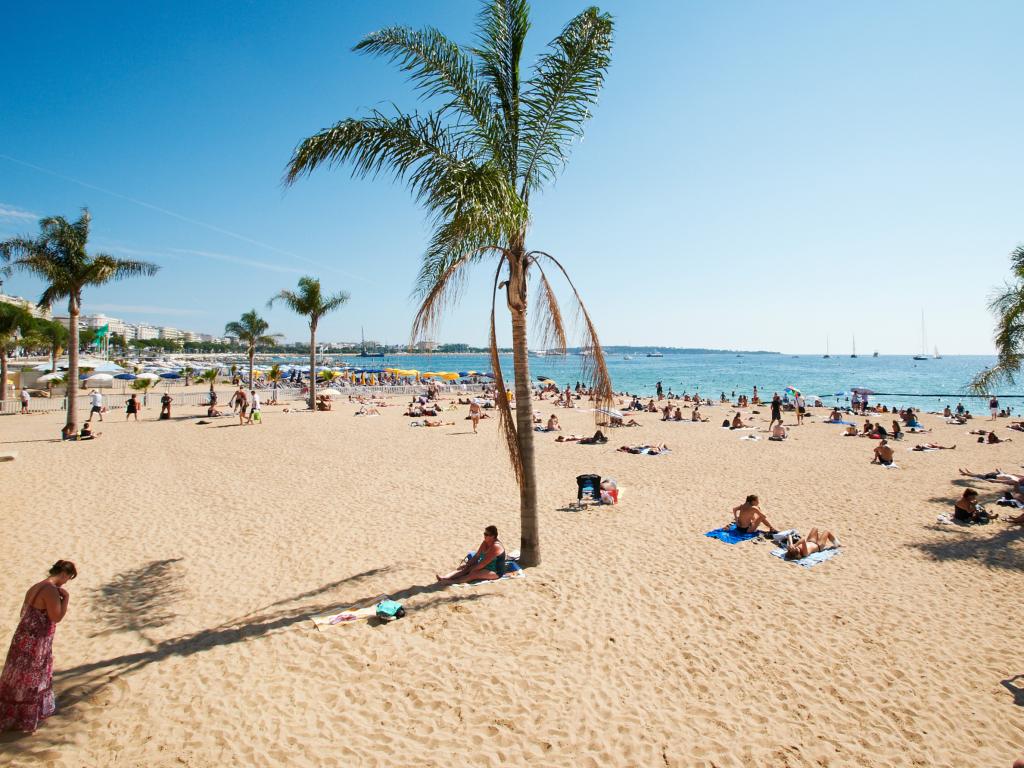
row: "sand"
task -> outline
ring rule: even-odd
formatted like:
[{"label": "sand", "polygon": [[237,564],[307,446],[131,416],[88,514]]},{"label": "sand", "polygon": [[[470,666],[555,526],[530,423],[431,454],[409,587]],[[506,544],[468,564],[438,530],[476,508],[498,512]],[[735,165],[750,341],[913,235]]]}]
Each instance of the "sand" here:
[{"label": "sand", "polygon": [[[0,736],[0,763],[12,766],[344,765],[349,766],[1008,766],[1024,753],[1024,664],[1016,643],[1024,574],[1024,534],[999,523],[971,529],[935,524],[963,489],[956,467],[1017,468],[1023,441],[981,447],[961,428],[926,415],[935,440],[958,450],[912,454],[913,434],[897,448],[898,471],[868,464],[874,440],[839,437],[839,427],[810,422],[784,444],[744,440],[717,425],[732,409],[708,408],[709,424],[665,423],[646,413],[639,428],[611,430],[608,446],[556,444],[553,435],[537,434],[544,563],[525,578],[468,588],[430,589],[434,572],[453,567],[492,522],[512,549],[518,546],[518,497],[492,419],[474,437],[462,406],[452,427],[411,429],[399,406],[367,419],[343,402],[333,413],[288,413],[266,406],[264,425],[243,428],[230,418],[196,426],[197,408],[178,408],[175,420],[126,423],[122,413],[109,413],[99,441],[56,443],[60,414],[0,417],[0,450],[18,450],[18,461],[1,464],[0,643],[6,650],[24,592],[58,557],[76,560],[81,576],[69,585],[73,602],[54,640],[58,713],[31,736]],[[772,558],[768,542],[727,545],[702,536],[752,491],[776,527],[834,529],[844,545],[841,555],[810,570]],[[409,616],[385,626],[365,622],[319,632],[308,617],[383,593],[401,597]],[[620,506],[570,511],[577,473],[612,475],[625,490]],[[616,453],[621,443],[664,441],[673,453],[656,457]],[[592,414],[556,409],[567,431],[593,432]],[[996,496],[999,486],[978,482],[985,498]]]}]

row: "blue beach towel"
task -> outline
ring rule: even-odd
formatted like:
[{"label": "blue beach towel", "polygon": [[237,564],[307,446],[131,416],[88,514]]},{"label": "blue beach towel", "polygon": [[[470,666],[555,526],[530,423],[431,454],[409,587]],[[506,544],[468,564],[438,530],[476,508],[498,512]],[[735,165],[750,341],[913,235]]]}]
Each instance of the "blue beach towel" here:
[{"label": "blue beach towel", "polygon": [[852,425],[857,426],[854,422],[845,421],[844,419],[839,421],[828,421],[822,422],[829,424],[848,425]]},{"label": "blue beach towel", "polygon": [[719,540],[729,544],[735,544],[752,539],[757,538],[759,534],[755,533],[744,533],[738,532],[734,523],[725,527],[706,532],[705,536]]},{"label": "blue beach towel", "polygon": [[[841,550],[837,548],[831,548],[826,550],[816,552],[802,559],[788,561],[805,568],[810,568],[818,564],[831,559],[835,556],[839,554]],[[783,548],[778,548],[771,551],[770,554],[785,561],[785,554],[786,550]]]}]

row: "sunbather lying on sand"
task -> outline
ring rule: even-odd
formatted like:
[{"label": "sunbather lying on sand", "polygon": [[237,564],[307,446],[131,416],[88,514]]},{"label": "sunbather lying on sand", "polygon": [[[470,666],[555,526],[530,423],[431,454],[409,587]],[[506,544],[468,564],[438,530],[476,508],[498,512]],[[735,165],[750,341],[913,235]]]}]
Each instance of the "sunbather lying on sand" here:
[{"label": "sunbather lying on sand", "polygon": [[654,445],[624,445],[616,450],[633,454],[658,455],[668,451],[669,449],[667,445],[663,443]]},{"label": "sunbather lying on sand", "polygon": [[961,476],[1018,486],[1024,484],[1024,476],[1007,473],[1004,473],[998,469],[996,471],[983,474],[960,468],[959,472]]},{"label": "sunbather lying on sand", "polygon": [[479,580],[496,580],[505,574],[506,557],[504,547],[498,539],[498,531],[495,526],[491,525],[485,528],[482,541],[475,553],[471,556],[457,569],[445,575],[436,575],[437,581],[444,584],[463,583]]},{"label": "sunbather lying on sand", "polygon": [[570,434],[568,435],[561,435],[555,438],[555,442],[565,442],[578,441],[582,438],[578,435],[574,434]]},{"label": "sunbather lying on sand", "polygon": [[642,426],[635,419],[631,418],[628,421],[623,419],[623,417],[615,416],[614,415],[610,417],[610,426],[615,427],[625,427]]},{"label": "sunbather lying on sand", "polygon": [[819,551],[839,546],[839,542],[831,531],[821,531],[816,527],[811,529],[806,538],[794,542],[792,535],[787,540],[785,559],[790,560],[801,559]]},{"label": "sunbather lying on sand", "polygon": [[581,444],[591,445],[592,444],[603,444],[608,442],[608,440],[601,430],[597,430],[593,436],[588,438],[583,438],[578,441]]},{"label": "sunbather lying on sand", "polygon": [[920,451],[956,449],[956,445],[946,447],[936,443],[929,442],[927,443],[915,445],[912,450],[916,451]]},{"label": "sunbather lying on sand", "polygon": [[777,532],[764,515],[759,506],[759,499],[757,495],[752,494],[747,496],[744,503],[732,509],[736,529],[745,533],[754,533],[758,531],[759,527],[763,524],[770,533]]}]

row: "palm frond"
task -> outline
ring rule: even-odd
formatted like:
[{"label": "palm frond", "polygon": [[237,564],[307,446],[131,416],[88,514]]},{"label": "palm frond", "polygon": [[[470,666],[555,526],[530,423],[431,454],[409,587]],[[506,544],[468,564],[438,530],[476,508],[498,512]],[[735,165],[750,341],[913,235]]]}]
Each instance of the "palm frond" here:
[{"label": "palm frond", "polygon": [[542,256],[554,264],[563,275],[568,283],[575,298],[578,310],[583,320],[583,328],[582,343],[585,348],[591,348],[592,355],[583,357],[582,375],[585,380],[590,380],[593,388],[598,423],[605,423],[606,415],[601,412],[611,408],[614,403],[612,382],[598,337],[596,328],[577,289],[565,269],[558,260],[549,254],[541,251],[531,251],[529,255],[533,257]]},{"label": "palm frond", "polygon": [[506,393],[507,389],[501,369],[496,332],[496,299],[502,270],[506,263],[504,254],[500,259],[495,275],[492,293],[492,303],[490,319],[489,344],[489,353],[497,390],[495,398],[495,404],[499,414],[499,430],[504,438],[514,476],[518,485],[522,487],[524,480],[524,471],[523,462],[519,450],[515,420]]},{"label": "palm frond", "polygon": [[480,61],[480,72],[489,85],[503,117],[506,145],[503,156],[511,170],[515,168],[519,141],[518,137],[520,100],[520,75],[519,66],[526,35],[530,27],[528,3],[524,0],[490,0],[485,3],[478,20],[477,30],[478,46],[472,50]]},{"label": "palm frond", "polygon": [[1011,253],[1011,267],[1012,271],[1017,278],[1024,281],[1024,245],[1018,245]]},{"label": "palm frond", "polygon": [[[1002,291],[993,297],[990,303],[990,309],[997,318],[997,323],[994,338],[997,354],[997,364],[977,374],[970,384],[970,389],[975,393],[981,395],[990,393],[993,386],[999,383],[1013,384],[1024,362],[1024,283],[1007,283]],[[1016,271],[1018,257],[1024,257],[1024,248],[1018,247],[1011,256]]]},{"label": "palm frond", "polygon": [[541,56],[534,75],[527,84],[523,99],[520,165],[518,171],[521,182],[520,196],[528,198],[530,192],[552,179],[567,161],[569,147],[573,139],[582,135],[584,123],[590,116],[591,107],[595,104],[611,59],[613,22],[610,16],[592,6],[570,21],[559,36],[550,43],[550,52]]},{"label": "palm frond", "polygon": [[357,44],[354,50],[382,56],[397,64],[402,71],[409,73],[410,78],[426,99],[440,97],[446,100],[438,110],[438,115],[453,110],[469,119],[472,134],[493,151],[498,148],[500,131],[486,85],[480,79],[471,60],[460,47],[432,26],[417,32],[405,27],[390,27],[369,35]]},{"label": "palm frond", "polygon": [[541,266],[534,258],[532,262],[539,272],[536,298],[534,303],[537,309],[535,317],[535,337],[542,348],[547,349],[553,349],[562,354],[566,351],[567,343],[565,327],[557,298]]}]

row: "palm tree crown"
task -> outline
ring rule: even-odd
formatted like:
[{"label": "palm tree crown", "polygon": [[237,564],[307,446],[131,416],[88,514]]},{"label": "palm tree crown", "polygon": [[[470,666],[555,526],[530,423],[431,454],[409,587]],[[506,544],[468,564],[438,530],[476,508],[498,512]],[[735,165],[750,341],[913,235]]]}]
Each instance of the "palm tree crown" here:
[{"label": "palm tree crown", "polygon": [[[354,49],[390,58],[436,108],[428,114],[374,111],[365,117],[345,119],[299,143],[284,175],[288,185],[320,166],[350,163],[356,176],[374,176],[384,171],[405,182],[427,210],[434,228],[415,285],[420,304],[413,326],[413,337],[427,336],[436,328],[444,307],[456,301],[469,267],[490,256],[496,258],[493,293],[503,290],[512,321],[517,406],[514,420],[506,398],[497,397],[501,427],[519,486],[522,524],[522,561],[529,566],[539,562],[526,320],[528,284],[534,276],[538,294],[538,324],[543,346],[565,349],[566,341],[561,312],[543,266],[568,277],[562,265],[546,252],[526,248],[531,195],[553,179],[566,162],[571,144],[581,136],[610,64],[613,23],[609,15],[592,6],[573,18],[539,58],[529,80],[521,80],[520,60],[529,26],[529,7],[526,0],[487,0],[480,12],[476,45],[466,49],[434,29],[388,28],[367,36]],[[592,378],[599,405],[611,405],[611,385],[593,323],[572,287],[584,319],[584,345],[592,348],[583,376]],[[498,387],[505,390],[499,363],[492,298],[491,357]]]},{"label": "palm tree crown", "polygon": [[277,301],[281,301],[294,312],[308,318],[310,333],[310,369],[309,402],[311,410],[316,411],[316,333],[319,321],[326,314],[336,310],[349,301],[349,294],[345,292],[324,296],[322,292],[320,280],[307,276],[298,279],[298,291],[282,290],[268,301],[269,308]]},{"label": "palm tree crown", "polygon": [[78,350],[79,332],[77,320],[81,309],[83,290],[87,287],[103,285],[109,282],[140,276],[153,276],[160,267],[149,262],[117,258],[108,254],[89,254],[86,249],[92,217],[84,207],[81,216],[73,223],[60,216],[52,216],[39,220],[40,232],[36,237],[23,236],[11,238],[0,243],[0,257],[10,262],[4,272],[21,271],[35,275],[47,284],[38,304],[48,309],[56,301],[68,299],[70,341],[69,352],[68,400],[68,426],[76,427],[76,397],[78,385]]},{"label": "palm tree crown", "polygon": [[238,321],[231,321],[225,325],[224,335],[234,337],[246,344],[249,363],[249,386],[254,388],[253,371],[255,350],[259,346],[274,344],[281,335],[275,334],[268,334],[269,324],[259,316],[255,309],[242,314]]},{"label": "palm tree crown", "polygon": [[971,384],[971,388],[976,394],[987,395],[996,383],[1003,382],[1013,384],[1024,362],[1024,245],[1019,245],[1010,253],[1012,279],[991,299],[990,308],[997,320],[994,339],[998,357],[997,364],[977,374]]}]

